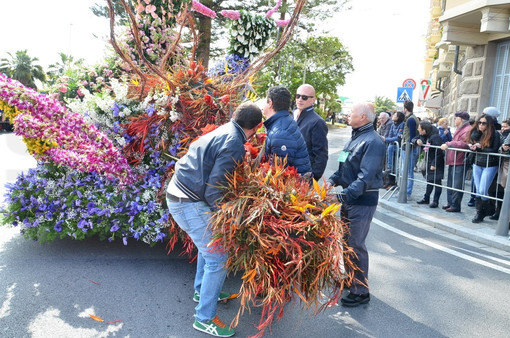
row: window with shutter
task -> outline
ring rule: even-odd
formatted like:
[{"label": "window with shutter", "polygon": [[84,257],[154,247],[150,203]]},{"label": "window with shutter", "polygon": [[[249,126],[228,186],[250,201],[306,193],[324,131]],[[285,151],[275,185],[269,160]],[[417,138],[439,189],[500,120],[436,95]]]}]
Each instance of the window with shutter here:
[{"label": "window with shutter", "polygon": [[491,93],[490,105],[499,109],[501,113],[499,121],[505,120],[509,117],[510,103],[510,41],[506,41],[498,44],[496,53],[494,73],[493,83]]}]

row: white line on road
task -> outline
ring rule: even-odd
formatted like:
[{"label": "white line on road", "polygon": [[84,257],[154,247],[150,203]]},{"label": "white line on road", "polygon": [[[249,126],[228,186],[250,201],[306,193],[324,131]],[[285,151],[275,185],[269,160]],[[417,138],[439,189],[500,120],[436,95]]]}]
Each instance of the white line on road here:
[{"label": "white line on road", "polygon": [[450,254],[469,261],[482,265],[482,266],[494,269],[510,275],[510,269],[498,266],[498,265],[482,260],[448,248],[438,244],[425,239],[420,238],[393,227],[386,223],[374,218],[372,222],[386,229],[402,236],[418,242],[436,249]]}]

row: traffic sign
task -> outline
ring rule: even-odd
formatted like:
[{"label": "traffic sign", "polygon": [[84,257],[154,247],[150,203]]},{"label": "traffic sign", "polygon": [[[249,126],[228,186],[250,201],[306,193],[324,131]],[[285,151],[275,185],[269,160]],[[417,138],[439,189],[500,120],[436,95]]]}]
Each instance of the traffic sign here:
[{"label": "traffic sign", "polygon": [[409,78],[405,80],[404,81],[402,85],[402,87],[409,87],[413,89],[413,91],[416,87],[416,83],[413,79]]},{"label": "traffic sign", "polygon": [[430,97],[431,93],[431,89],[430,91],[431,85],[431,81],[427,79],[423,79],[420,83],[420,96],[419,100],[424,101],[426,100]]},{"label": "traffic sign", "polygon": [[398,87],[397,90],[397,98],[396,102],[398,103],[402,103],[406,101],[412,101],[413,88],[409,87]]}]

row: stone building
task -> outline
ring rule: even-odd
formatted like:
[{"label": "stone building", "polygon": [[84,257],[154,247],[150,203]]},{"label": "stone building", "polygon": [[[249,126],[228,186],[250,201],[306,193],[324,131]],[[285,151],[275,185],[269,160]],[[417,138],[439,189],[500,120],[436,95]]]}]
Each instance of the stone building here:
[{"label": "stone building", "polygon": [[432,81],[432,96],[422,104],[431,109],[436,109],[437,115],[451,117],[458,111],[467,111],[473,117],[477,117],[486,106],[495,106],[501,111],[499,122],[510,117],[510,1],[478,0],[431,0],[431,19],[427,36],[427,53],[425,61],[425,75]]}]

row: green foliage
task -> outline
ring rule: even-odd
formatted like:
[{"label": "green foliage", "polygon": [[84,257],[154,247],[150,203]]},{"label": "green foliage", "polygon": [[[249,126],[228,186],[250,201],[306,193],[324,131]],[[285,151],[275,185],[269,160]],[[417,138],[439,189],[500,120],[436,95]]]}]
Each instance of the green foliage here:
[{"label": "green foliage", "polygon": [[100,91],[105,86],[109,85],[110,79],[114,77],[118,78],[122,76],[122,72],[117,64],[118,57],[107,57],[103,65],[88,66],[83,63],[83,59],[74,60],[73,56],[63,53],[59,53],[60,61],[49,66],[47,88],[45,88],[46,91],[59,94],[59,100],[64,101],[69,99],[80,98],[84,96],[85,90],[92,92]]},{"label": "green foliage", "polygon": [[386,97],[378,96],[376,96],[374,101],[375,111],[376,113],[392,111],[398,108],[395,103],[395,102],[390,99]]},{"label": "green foliage", "polygon": [[9,57],[0,59],[0,72],[5,74],[11,78],[20,81],[24,85],[33,89],[37,89],[35,82],[36,79],[44,83],[46,80],[46,75],[41,65],[36,64],[39,58],[32,58],[27,54],[27,50],[18,50],[15,55],[8,53]]}]

